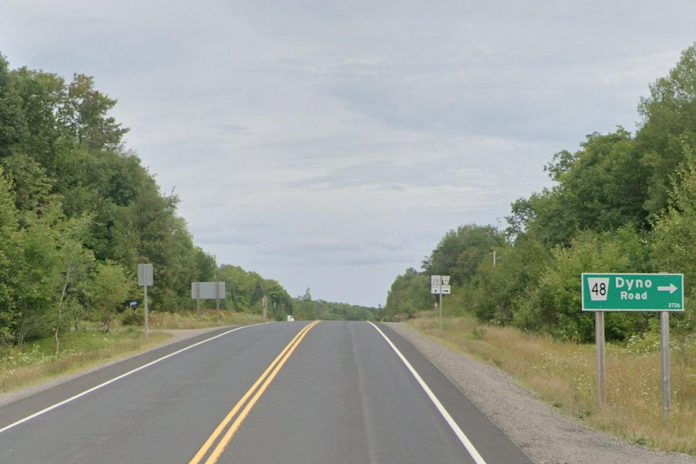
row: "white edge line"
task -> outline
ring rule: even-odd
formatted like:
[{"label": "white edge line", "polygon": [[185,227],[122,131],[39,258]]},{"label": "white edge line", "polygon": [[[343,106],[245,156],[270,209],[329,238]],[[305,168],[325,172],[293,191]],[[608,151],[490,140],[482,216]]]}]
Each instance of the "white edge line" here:
[{"label": "white edge line", "polygon": [[473,444],[465,434],[426,383],[410,363],[389,338],[385,335],[381,329],[371,322],[368,321],[381,335],[387,342],[408,369],[425,392],[457,437],[476,464],[486,464],[486,462],[481,456]]},{"label": "white edge line", "polygon": [[69,403],[107,386],[115,382],[181,353],[231,333],[239,330],[264,324],[264,323],[238,327],[201,341],[159,358],[132,370],[111,379],[91,388],[46,408],[34,413],[19,420],[0,429],[0,434],[11,429]]}]

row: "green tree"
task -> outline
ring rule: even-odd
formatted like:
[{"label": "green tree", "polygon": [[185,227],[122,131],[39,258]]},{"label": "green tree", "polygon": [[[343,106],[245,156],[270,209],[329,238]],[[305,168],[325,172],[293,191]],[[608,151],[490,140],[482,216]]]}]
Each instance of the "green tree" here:
[{"label": "green tree", "polygon": [[199,247],[195,246],[193,251],[195,264],[195,281],[204,282],[214,281],[217,269],[217,265],[214,257],[203,250]]},{"label": "green tree", "polygon": [[[560,339],[581,342],[589,342],[593,339],[594,329],[593,315],[581,312],[580,280],[582,272],[646,272],[647,250],[640,235],[630,227],[614,232],[599,233],[592,231],[586,231],[578,235],[568,247],[557,247],[553,250],[551,259],[540,275],[538,285],[531,288],[526,296],[522,299],[520,308],[514,315],[513,323],[523,329],[545,331]],[[607,339],[622,340],[630,333],[639,333],[647,329],[647,316],[643,314],[631,314],[607,313],[606,322]]]},{"label": "green tree", "polygon": [[10,184],[3,175],[0,166],[0,347],[16,342],[16,327],[19,317],[18,309],[15,303],[17,287],[16,273],[17,269],[17,258],[20,253],[18,235],[18,215],[15,205],[15,201],[10,188]]},{"label": "green tree", "polygon": [[[685,168],[677,178],[668,208],[656,218],[655,224],[652,236],[652,261],[659,272],[684,273],[686,296],[690,301],[696,297],[696,158],[692,158]],[[690,329],[696,329],[696,316],[688,303],[686,309],[686,321]]]},{"label": "green tree", "polygon": [[51,194],[55,182],[47,176],[46,170],[39,163],[29,156],[22,154],[16,154],[5,157],[1,161],[5,174],[11,183],[15,201],[16,208],[20,211],[32,211],[38,208],[45,206],[56,199]]},{"label": "green tree", "polygon": [[105,333],[110,330],[110,326],[117,312],[125,307],[125,302],[131,290],[132,281],[128,279],[125,272],[122,267],[117,264],[111,263],[98,263],[96,267],[94,278],[88,287],[86,293],[92,307],[94,314],[102,325],[102,329]]},{"label": "green tree", "polygon": [[114,150],[121,147],[122,139],[128,130],[124,128],[112,117],[107,114],[115,106],[116,101],[94,89],[94,78],[81,74],[75,74],[67,90],[67,99],[60,109],[61,122],[66,126],[77,140],[91,149],[97,150],[108,149]]},{"label": "green tree", "polygon": [[480,320],[503,325],[512,323],[516,312],[530,289],[535,288],[551,257],[551,251],[539,241],[528,235],[520,235],[513,244],[509,244],[496,248],[497,257],[495,266],[492,260],[483,260],[478,268],[470,291],[468,300],[474,313]]},{"label": "green tree", "polygon": [[39,212],[25,215],[26,227],[20,230],[17,237],[19,251],[15,257],[14,284],[18,290],[15,294],[14,302],[16,306],[18,315],[16,339],[21,346],[25,339],[46,336],[50,333],[52,314],[56,299],[56,290],[59,285],[60,253],[58,247],[59,236],[56,231],[61,224],[62,216],[56,204]]},{"label": "green tree", "polygon": [[84,241],[89,231],[90,218],[86,217],[74,218],[61,222],[58,230],[54,229],[58,233],[56,243],[58,252],[56,286],[55,290],[56,294],[54,309],[53,330],[55,345],[55,355],[58,356],[60,349],[60,338],[61,332],[68,321],[77,321],[83,314],[82,302],[85,298],[85,287],[89,281],[89,275],[94,262],[94,257],[92,251],[84,247]]},{"label": "green tree", "polygon": [[382,317],[389,320],[393,319],[410,318],[414,316],[417,311],[431,309],[433,303],[433,299],[430,293],[430,283],[428,275],[419,273],[416,269],[410,268],[402,275],[398,276],[392,284],[389,290],[385,307],[382,313]]},{"label": "green tree", "polygon": [[[208,281],[216,277],[216,260],[194,245],[185,221],[177,215],[178,197],[162,193],[152,175],[143,167],[139,158],[123,146],[123,137],[127,130],[111,114],[116,101],[95,88],[93,77],[75,73],[70,83],[54,74],[22,68],[11,70],[5,58],[0,55],[0,344],[21,343],[28,338],[53,335],[59,352],[60,337],[70,320],[76,328],[81,319],[99,316],[107,329],[114,311],[125,298],[121,289],[112,290],[114,301],[108,302],[104,275],[115,276],[119,289],[126,278],[133,282],[137,263],[152,262],[155,268],[155,285],[152,289],[153,307],[171,310],[193,306],[189,292],[191,280]],[[238,268],[229,267],[222,272],[228,281],[232,304],[237,310],[260,311],[260,302],[265,294],[272,303],[272,316],[278,318],[292,310],[293,301],[279,284]],[[90,299],[98,310],[87,309],[85,303]]]},{"label": "green tree", "polygon": [[679,61],[666,77],[660,78],[650,86],[650,96],[641,100],[639,110],[644,119],[637,136],[640,149],[644,156],[644,164],[649,170],[649,195],[646,201],[646,208],[651,214],[656,215],[666,208],[669,200],[669,194],[672,189],[670,177],[684,167],[690,150],[696,149],[696,45],[692,45],[683,52]]},{"label": "green tree", "polygon": [[526,199],[517,200],[512,207],[512,214],[508,219],[508,235],[513,238],[525,231],[549,246],[568,245],[573,237],[583,230],[611,231],[629,224],[642,229],[648,229],[647,212],[644,207],[648,194],[647,188],[649,172],[642,160],[632,136],[620,127],[616,132],[604,135],[595,133],[588,136],[580,151],[573,153],[565,151],[556,154],[552,162],[545,168],[556,185]]},{"label": "green tree", "polygon": [[427,274],[450,275],[452,280],[452,285],[460,287],[470,282],[482,260],[491,255],[494,248],[501,246],[505,243],[505,235],[493,226],[466,225],[448,232],[439,243],[426,263],[424,269]]}]

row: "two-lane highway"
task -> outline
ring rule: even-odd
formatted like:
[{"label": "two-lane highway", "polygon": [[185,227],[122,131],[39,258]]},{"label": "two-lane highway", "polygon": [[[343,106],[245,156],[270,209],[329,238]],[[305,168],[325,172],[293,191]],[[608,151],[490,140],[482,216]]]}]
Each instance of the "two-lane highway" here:
[{"label": "two-lane highway", "polygon": [[[274,323],[238,329],[156,361],[141,369],[106,383],[94,373],[94,385],[84,384],[84,391],[103,384],[81,396],[64,385],[0,409],[0,463],[203,463],[224,462],[270,464],[395,463],[432,463],[523,464],[531,461],[466,400],[460,391],[408,343],[387,328],[362,322],[323,322],[319,323]],[[21,419],[46,409],[46,397],[57,402],[75,398],[27,420]]]}]

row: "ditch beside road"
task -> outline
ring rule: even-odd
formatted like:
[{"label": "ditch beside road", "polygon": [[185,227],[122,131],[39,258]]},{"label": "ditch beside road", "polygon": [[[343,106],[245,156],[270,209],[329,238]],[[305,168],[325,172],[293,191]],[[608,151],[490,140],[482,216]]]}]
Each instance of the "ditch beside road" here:
[{"label": "ditch beside road", "polygon": [[628,443],[588,428],[575,419],[564,415],[539,399],[531,392],[520,386],[518,382],[495,366],[474,360],[470,357],[426,336],[404,323],[391,323],[387,325],[409,341],[447,376],[497,426],[537,464],[621,464],[630,463],[653,464],[696,464],[696,458],[681,454],[670,454],[652,451],[640,446]]}]

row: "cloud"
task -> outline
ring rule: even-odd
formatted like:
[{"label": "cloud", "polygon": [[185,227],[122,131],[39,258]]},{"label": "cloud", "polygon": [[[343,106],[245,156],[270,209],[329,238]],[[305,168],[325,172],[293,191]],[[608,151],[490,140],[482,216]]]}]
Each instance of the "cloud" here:
[{"label": "cloud", "polygon": [[588,132],[613,130],[618,123],[632,131],[639,97],[676,62],[679,52],[692,43],[696,3],[679,0],[640,4],[628,0],[572,2],[502,1],[351,0],[340,2],[300,0],[296,2],[207,0],[191,2],[117,0],[6,0],[0,20],[0,42],[12,65],[46,69],[69,78],[75,71],[95,76],[97,87],[119,101],[114,116],[131,129],[127,140],[167,193],[174,187],[182,200],[179,210],[199,244],[223,262],[238,264],[278,280],[298,295],[309,285],[317,297],[370,304],[383,302],[392,279],[409,266],[417,266],[447,230],[466,223],[498,223],[509,211],[510,202],[550,184],[541,167],[560,149],[576,150]]}]

